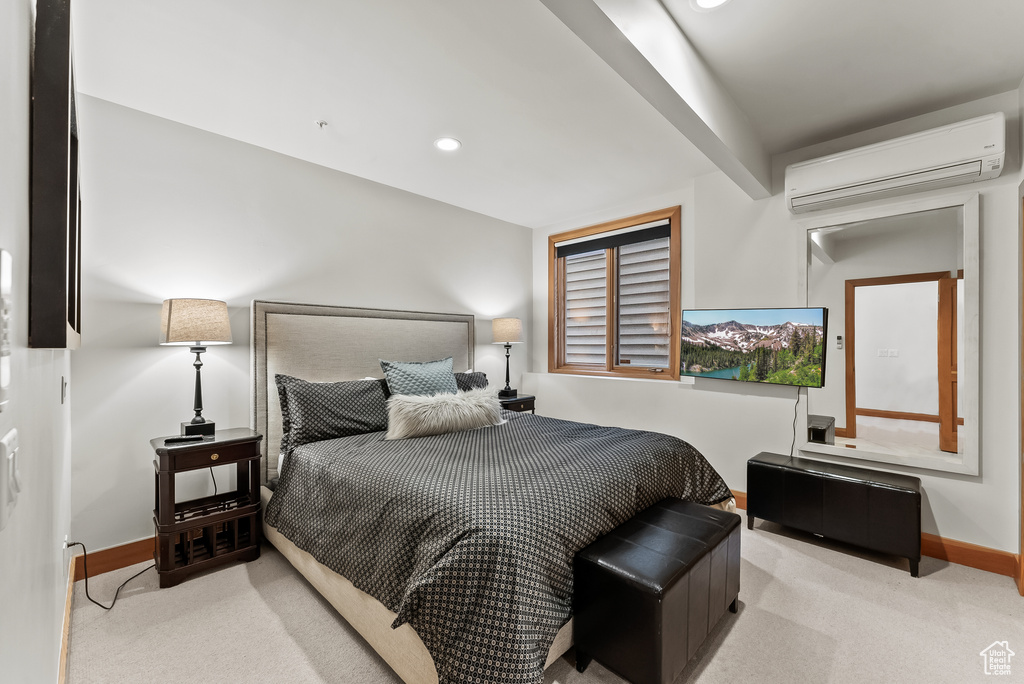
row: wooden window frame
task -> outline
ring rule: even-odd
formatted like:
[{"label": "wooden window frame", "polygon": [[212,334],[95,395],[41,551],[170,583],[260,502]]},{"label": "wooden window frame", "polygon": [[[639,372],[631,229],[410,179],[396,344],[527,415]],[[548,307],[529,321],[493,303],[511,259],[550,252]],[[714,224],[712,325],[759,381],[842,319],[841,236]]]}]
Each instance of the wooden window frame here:
[{"label": "wooden window frame", "polygon": [[[681,279],[681,205],[634,216],[551,235],[548,241],[548,373],[633,378],[643,378],[678,381],[680,377]],[[669,351],[669,367],[657,370],[637,366],[617,365],[618,288],[617,273],[613,248],[606,257],[607,277],[605,347],[605,364],[565,364],[564,309],[560,296],[561,286],[565,279],[564,260],[556,257],[556,244],[568,241],[667,219],[670,227],[669,244],[670,255],[669,267],[670,346]]]}]

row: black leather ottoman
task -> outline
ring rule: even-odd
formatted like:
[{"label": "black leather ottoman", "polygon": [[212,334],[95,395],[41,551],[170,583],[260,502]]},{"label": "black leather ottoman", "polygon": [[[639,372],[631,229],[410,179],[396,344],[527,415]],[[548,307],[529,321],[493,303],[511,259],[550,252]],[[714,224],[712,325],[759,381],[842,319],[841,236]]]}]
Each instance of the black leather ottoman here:
[{"label": "black leather ottoman", "polygon": [[760,518],[840,541],[858,545],[875,551],[908,558],[911,576],[918,577],[921,552],[921,481],[916,477],[763,452],[747,461],[747,528],[752,529],[755,518]]},{"label": "black leather ottoman", "polygon": [[582,672],[593,658],[634,684],[670,684],[681,672],[727,609],[735,613],[740,581],[740,517],[735,514],[676,499],[666,499],[644,511],[576,554],[574,565],[574,638],[578,671]]}]

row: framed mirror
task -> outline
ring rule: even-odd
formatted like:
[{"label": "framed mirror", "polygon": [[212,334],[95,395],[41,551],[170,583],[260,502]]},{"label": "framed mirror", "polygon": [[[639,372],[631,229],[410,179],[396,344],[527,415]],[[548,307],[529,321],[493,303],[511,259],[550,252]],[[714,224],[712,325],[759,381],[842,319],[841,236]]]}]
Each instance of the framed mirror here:
[{"label": "framed mirror", "polygon": [[830,323],[825,388],[807,391],[807,412],[815,426],[834,420],[834,444],[805,441],[800,450],[814,454],[881,462],[972,475],[979,473],[979,201],[977,193],[921,199],[866,208],[802,221],[807,306],[828,306]]}]

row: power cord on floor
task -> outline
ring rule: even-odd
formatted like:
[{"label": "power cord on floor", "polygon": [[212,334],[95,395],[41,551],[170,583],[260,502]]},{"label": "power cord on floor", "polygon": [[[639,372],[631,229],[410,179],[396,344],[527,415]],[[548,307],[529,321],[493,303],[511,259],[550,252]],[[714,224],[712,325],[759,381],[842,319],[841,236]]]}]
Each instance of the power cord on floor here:
[{"label": "power cord on floor", "polygon": [[790,451],[790,458],[793,458],[796,436],[796,428],[798,413],[797,409],[800,401],[800,388],[796,387],[796,401],[794,405],[794,413],[792,430],[793,434]]},{"label": "power cord on floor", "polygon": [[114,598],[110,606],[105,606],[94,599],[90,596],[89,591],[87,561],[87,551],[85,545],[79,542],[67,542],[67,547],[77,546],[81,546],[83,550],[83,569],[86,597],[93,603],[101,608],[108,611],[112,609],[116,603],[119,593],[129,582],[150,569],[155,568],[155,563],[145,568],[123,582],[117,589],[115,593]]}]

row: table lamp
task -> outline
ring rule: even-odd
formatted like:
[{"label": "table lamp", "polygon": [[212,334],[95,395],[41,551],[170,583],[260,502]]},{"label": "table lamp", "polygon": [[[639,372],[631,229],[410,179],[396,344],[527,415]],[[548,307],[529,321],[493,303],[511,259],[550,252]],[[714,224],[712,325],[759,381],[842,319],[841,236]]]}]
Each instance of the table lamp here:
[{"label": "table lamp", "polygon": [[202,417],[201,356],[209,345],[230,344],[232,340],[227,305],[224,301],[201,299],[165,299],[162,307],[160,345],[188,345],[196,357],[193,364],[195,371],[194,417],[188,422],[181,422],[181,434],[212,436],[215,431],[215,423]]},{"label": "table lamp", "polygon": [[522,326],[519,318],[498,318],[492,320],[492,335],[494,344],[504,344],[506,352],[506,383],[505,388],[499,391],[499,397],[506,398],[517,397],[517,390],[510,387],[509,370],[509,361],[511,345],[522,342]]}]

